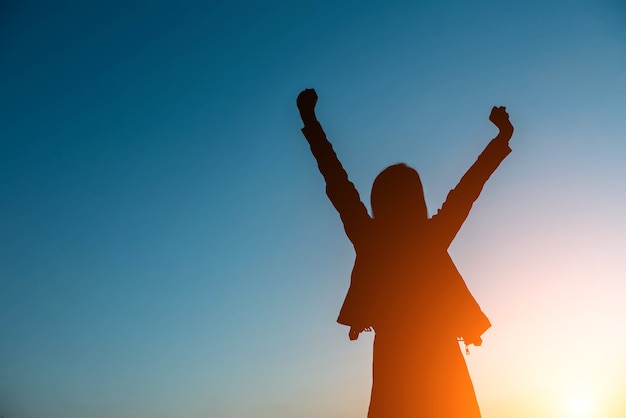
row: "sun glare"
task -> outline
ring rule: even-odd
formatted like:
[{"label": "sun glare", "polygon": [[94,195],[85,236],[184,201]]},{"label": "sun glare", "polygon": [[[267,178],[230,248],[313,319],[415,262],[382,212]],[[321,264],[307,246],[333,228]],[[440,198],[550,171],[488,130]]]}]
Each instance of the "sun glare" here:
[{"label": "sun glare", "polygon": [[568,418],[586,418],[591,416],[592,405],[591,404],[590,399],[582,396],[576,396],[568,399],[567,406]]}]

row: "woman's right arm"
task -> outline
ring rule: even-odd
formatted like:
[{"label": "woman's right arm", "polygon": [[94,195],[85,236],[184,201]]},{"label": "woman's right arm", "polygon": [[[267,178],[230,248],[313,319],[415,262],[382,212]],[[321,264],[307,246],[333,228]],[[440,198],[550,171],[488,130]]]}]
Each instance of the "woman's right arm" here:
[{"label": "woman's right arm", "polygon": [[306,89],[299,94],[297,101],[298,108],[305,126],[302,131],[310,145],[313,154],[317,162],[320,171],[326,181],[326,192],[333,205],[339,213],[348,237],[355,245],[368,226],[367,225],[371,219],[365,206],[361,201],[358,192],[353,183],[349,181],[347,173],[343,168],[315,115],[315,106],[318,99],[314,89]]}]

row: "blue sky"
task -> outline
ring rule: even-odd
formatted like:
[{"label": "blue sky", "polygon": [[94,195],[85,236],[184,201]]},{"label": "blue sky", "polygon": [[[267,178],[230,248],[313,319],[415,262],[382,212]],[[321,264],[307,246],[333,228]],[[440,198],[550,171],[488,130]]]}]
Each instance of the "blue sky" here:
[{"label": "blue sky", "polygon": [[348,283],[354,253],[325,194],[323,182],[301,133],[295,98],[301,89],[314,86],[319,94],[318,115],[365,203],[375,175],[388,165],[403,160],[421,173],[431,214],[496,132],[487,119],[493,105],[506,105],[516,129],[510,155],[489,183],[450,251],[472,291],[495,325],[467,360],[485,418],[535,402],[534,416],[558,416],[544,398],[557,399],[566,371],[579,370],[582,381],[603,380],[604,390],[587,389],[595,403],[616,411],[611,393],[623,393],[625,364],[618,348],[626,342],[614,333],[626,326],[621,297],[626,294],[626,226],[620,216],[626,211],[624,117],[626,110],[626,8],[616,1],[507,2],[175,2],[28,2],[0,3],[0,45],[2,49],[0,114],[0,416],[9,417],[364,417],[370,382],[371,336],[350,344],[344,328],[334,322]]}]

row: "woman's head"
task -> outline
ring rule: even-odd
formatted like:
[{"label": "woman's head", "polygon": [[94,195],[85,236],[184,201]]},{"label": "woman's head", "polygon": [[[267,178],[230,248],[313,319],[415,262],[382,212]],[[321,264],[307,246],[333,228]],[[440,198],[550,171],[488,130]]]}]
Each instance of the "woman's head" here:
[{"label": "woman's head", "polygon": [[420,224],[429,219],[421,181],[416,170],[403,163],[399,163],[388,167],[381,172],[374,181],[371,194],[371,204],[374,219],[386,223],[410,226]]}]

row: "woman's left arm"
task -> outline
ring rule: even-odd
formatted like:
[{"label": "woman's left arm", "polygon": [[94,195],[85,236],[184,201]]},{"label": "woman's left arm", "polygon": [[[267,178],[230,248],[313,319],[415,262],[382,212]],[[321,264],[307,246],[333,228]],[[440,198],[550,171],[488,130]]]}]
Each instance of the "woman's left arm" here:
[{"label": "woman's left arm", "polygon": [[511,152],[508,143],[512,136],[514,130],[505,107],[493,107],[489,118],[499,129],[499,134],[491,141],[480,155],[477,160],[464,175],[456,187],[450,191],[442,207],[432,219],[438,239],[447,248],[453,240],[469,213],[474,202],[480,194],[485,183],[507,155]]}]

